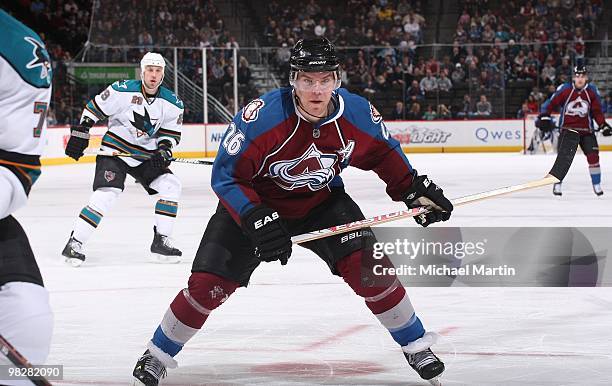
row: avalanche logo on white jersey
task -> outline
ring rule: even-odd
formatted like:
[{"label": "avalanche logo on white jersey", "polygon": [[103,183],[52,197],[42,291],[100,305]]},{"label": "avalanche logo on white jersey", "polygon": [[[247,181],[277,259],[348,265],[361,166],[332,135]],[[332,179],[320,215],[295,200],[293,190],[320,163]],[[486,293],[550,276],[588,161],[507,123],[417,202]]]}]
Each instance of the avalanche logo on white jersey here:
[{"label": "avalanche logo on white jersey", "polygon": [[579,96],[577,98],[569,102],[566,108],[565,114],[573,116],[586,117],[590,109],[590,105],[588,101],[584,100]]}]

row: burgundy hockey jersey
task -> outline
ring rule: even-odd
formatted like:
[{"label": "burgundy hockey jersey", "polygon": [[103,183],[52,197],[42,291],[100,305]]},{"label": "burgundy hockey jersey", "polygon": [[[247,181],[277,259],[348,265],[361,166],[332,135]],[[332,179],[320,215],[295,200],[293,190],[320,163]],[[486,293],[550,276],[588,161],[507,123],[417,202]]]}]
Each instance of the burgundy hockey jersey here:
[{"label": "burgundy hockey jersey", "polygon": [[550,114],[558,108],[560,109],[560,118],[559,127],[565,127],[577,129],[581,132],[586,133],[590,133],[594,128],[593,121],[594,119],[599,127],[605,123],[605,117],[602,111],[600,94],[595,86],[587,83],[582,89],[578,89],[571,83],[564,83],[557,88],[555,92],[541,107],[541,113],[546,113]]}]

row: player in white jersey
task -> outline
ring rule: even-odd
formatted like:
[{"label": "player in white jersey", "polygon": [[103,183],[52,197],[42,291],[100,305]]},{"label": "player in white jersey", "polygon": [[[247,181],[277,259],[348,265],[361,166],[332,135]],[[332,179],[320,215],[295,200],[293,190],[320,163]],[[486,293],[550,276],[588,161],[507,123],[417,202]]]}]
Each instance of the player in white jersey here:
[{"label": "player in white jersey", "polygon": [[[49,55],[40,37],[33,31],[0,9],[0,30],[3,36],[0,45],[0,334],[33,364],[43,364],[48,356],[53,326],[53,315],[50,308],[48,294],[27,237],[19,222],[10,214],[25,205],[32,186],[40,174],[40,157],[45,142],[46,116],[51,94],[52,69]],[[31,385],[30,381],[7,380],[0,378],[0,384],[19,385],[24,384]],[[8,365],[8,359],[0,352],[0,365]]]},{"label": "player in white jersey", "polygon": [[89,141],[89,130],[96,122],[108,118],[108,130],[102,140],[101,150],[132,154],[132,158],[97,155],[92,197],[87,205],[81,210],[69,239],[62,253],[67,263],[79,267],[85,259],[83,245],[87,242],[104,215],[108,212],[123,190],[127,173],[133,176],[149,194],[160,194],[155,209],[154,239],[151,248],[153,262],[177,263],[183,253],[173,246],[170,238],[178,208],[178,202],[181,192],[181,183],[168,167],[172,158],[172,149],[180,142],[183,113],[183,103],[175,94],[161,85],[164,76],[165,60],[160,54],[150,52],[144,55],[140,63],[142,80],[126,80],[113,83],[87,103],[81,117],[80,125],[71,128],[71,135],[66,148],[66,154],[77,160],[83,155]]}]

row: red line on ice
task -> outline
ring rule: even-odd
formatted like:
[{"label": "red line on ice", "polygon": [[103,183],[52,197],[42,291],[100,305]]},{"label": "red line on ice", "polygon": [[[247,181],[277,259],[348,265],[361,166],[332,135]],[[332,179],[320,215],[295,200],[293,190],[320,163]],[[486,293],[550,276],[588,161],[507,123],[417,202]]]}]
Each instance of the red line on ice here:
[{"label": "red line on ice", "polygon": [[353,334],[369,327],[369,325],[357,325],[346,328],[335,334],[330,337],[324,338],[307,345],[297,351],[311,351],[335,341],[339,340],[345,337]]}]

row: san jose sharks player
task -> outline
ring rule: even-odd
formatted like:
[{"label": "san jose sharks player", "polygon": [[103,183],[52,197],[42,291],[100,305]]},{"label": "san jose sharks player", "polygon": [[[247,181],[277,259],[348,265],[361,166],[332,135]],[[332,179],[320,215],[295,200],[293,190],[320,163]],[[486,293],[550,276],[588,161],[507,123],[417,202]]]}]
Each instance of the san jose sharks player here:
[{"label": "san jose sharks player", "polygon": [[[0,30],[3,36],[0,46],[0,334],[6,339],[32,364],[44,364],[49,352],[53,327],[53,316],[49,302],[49,296],[26,234],[12,213],[26,204],[32,187],[40,174],[40,158],[46,139],[46,117],[52,91],[52,70],[50,57],[41,38],[32,30],[0,9]],[[1,384],[16,385],[33,384],[27,381],[0,379]],[[5,356],[0,352],[0,366],[9,364]]]},{"label": "san jose sharks player", "polygon": [[85,261],[84,245],[122,192],[127,173],[137,179],[149,194],[159,194],[155,207],[154,238],[150,248],[154,262],[165,263],[177,263],[183,253],[174,246],[170,237],[177,214],[182,182],[168,169],[172,158],[172,149],[180,142],[184,103],[173,93],[162,85],[165,67],[165,60],[160,54],[149,52],[142,57],[140,64],[142,80],[117,81],[109,86],[86,104],[81,117],[80,125],[71,128],[71,135],[64,153],[78,161],[88,146],[90,128],[97,122],[108,118],[108,130],[102,139],[101,150],[133,154],[134,158],[97,155],[92,195],[87,205],[81,210],[69,239],[62,253],[68,263],[76,267]]},{"label": "san jose sharks player", "polygon": [[[292,251],[291,236],[365,218],[359,207],[344,190],[340,173],[349,166],[375,171],[387,185],[387,192],[393,200],[403,201],[410,207],[429,205],[434,211],[415,220],[423,226],[449,219],[453,206],[436,184],[412,168],[398,142],[390,136],[379,113],[367,100],[340,88],[339,62],[333,45],[325,38],[298,40],[291,52],[290,87],[274,90],[250,102],[234,117],[225,134],[213,167],[212,186],[220,200],[215,214],[211,217],[196,255],[187,287],[179,292],[170,305],[133,372],[135,385],[156,385],[169,367],[176,367],[175,357],[187,341],[199,331],[211,312],[222,304],[238,287],[247,286],[250,276],[261,262],[279,261],[286,265]],[[444,371],[444,364],[430,351],[436,335],[425,331],[404,288],[393,274],[384,286],[362,285],[361,269],[368,256],[368,248],[374,240],[370,230],[349,235],[338,235],[302,244],[316,254],[360,296],[402,349],[409,364],[425,379],[434,379]]]},{"label": "san jose sharks player", "polygon": [[[594,193],[599,196],[604,195],[601,186],[601,171],[599,161],[599,148],[595,132],[600,131],[605,136],[612,136],[612,129],[606,120],[602,111],[601,98],[596,86],[588,82],[587,68],[583,65],[579,65],[574,68],[573,82],[560,85],[552,96],[542,104],[536,125],[543,132],[551,131],[554,125],[550,114],[556,109],[560,109],[559,127],[560,131],[559,144],[567,130],[576,131],[580,136],[579,144],[587,160]],[[561,182],[553,185],[553,195],[562,196]],[[593,123],[593,119],[597,124],[596,128]]]}]

